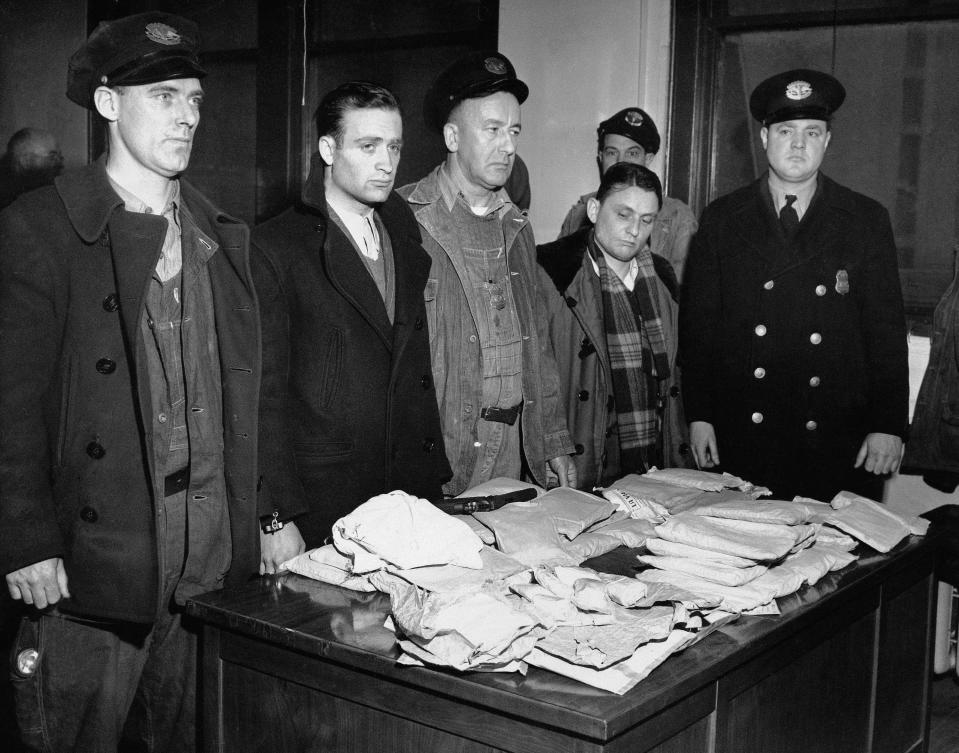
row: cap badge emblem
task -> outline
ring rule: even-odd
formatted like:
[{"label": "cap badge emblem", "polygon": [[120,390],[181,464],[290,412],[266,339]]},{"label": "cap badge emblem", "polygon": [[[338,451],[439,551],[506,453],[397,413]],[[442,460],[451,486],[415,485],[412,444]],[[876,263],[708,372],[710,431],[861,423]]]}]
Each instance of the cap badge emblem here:
[{"label": "cap badge emblem", "polygon": [[495,57],[487,57],[484,62],[484,66],[488,72],[498,75],[504,75],[507,71],[506,65],[502,59]]},{"label": "cap badge emblem", "polygon": [[808,98],[812,93],[812,88],[809,83],[801,80],[790,82],[786,87],[785,94],[788,99],[795,100],[800,100]]},{"label": "cap badge emblem", "polygon": [[626,122],[631,126],[637,127],[642,125],[643,121],[642,115],[638,112],[634,110],[630,110],[626,112],[624,117]]},{"label": "cap badge emblem", "polygon": [[176,30],[168,25],[163,23],[155,22],[147,25],[145,29],[146,36],[152,41],[164,45],[175,45],[181,43],[182,38]]},{"label": "cap badge emblem", "polygon": [[850,292],[850,287],[848,273],[844,268],[837,271],[835,289],[838,294],[845,295]]}]

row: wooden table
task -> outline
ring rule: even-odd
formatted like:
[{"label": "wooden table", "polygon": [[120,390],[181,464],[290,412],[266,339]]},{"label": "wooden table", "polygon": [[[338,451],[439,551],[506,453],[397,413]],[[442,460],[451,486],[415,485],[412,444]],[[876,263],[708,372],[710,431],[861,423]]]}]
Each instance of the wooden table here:
[{"label": "wooden table", "polygon": [[[527,674],[458,673],[398,666],[392,634],[380,626],[389,606],[386,595],[351,592],[294,575],[261,579],[237,589],[204,595],[191,603],[190,612],[204,622],[203,673],[204,734],[209,751],[291,753],[329,751],[441,753],[595,751],[678,753],[906,752],[927,750],[935,580],[933,542],[913,537],[884,557],[863,546],[859,562],[780,601],[781,617],[743,617],[669,659],[626,695],[617,696],[532,667]],[[610,572],[632,573],[638,568],[632,553],[623,548],[588,564]]]}]

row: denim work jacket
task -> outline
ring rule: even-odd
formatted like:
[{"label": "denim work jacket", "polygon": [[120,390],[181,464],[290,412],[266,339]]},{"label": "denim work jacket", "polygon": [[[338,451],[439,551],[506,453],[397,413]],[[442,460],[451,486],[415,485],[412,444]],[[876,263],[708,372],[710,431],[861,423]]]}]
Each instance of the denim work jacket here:
[{"label": "denim work jacket", "polygon": [[[443,491],[454,495],[466,490],[477,459],[477,424],[482,406],[482,358],[473,300],[465,293],[470,281],[439,181],[441,166],[417,183],[404,187],[398,192],[407,199],[423,233],[423,246],[433,261],[424,295],[428,320],[433,373],[447,453],[454,475]],[[549,339],[546,297],[557,293],[536,263],[533,233],[527,217],[510,203],[503,216],[506,255],[523,341],[523,409],[520,421],[524,455],[535,483],[546,486],[547,460],[574,452],[559,399],[558,374]]]}]

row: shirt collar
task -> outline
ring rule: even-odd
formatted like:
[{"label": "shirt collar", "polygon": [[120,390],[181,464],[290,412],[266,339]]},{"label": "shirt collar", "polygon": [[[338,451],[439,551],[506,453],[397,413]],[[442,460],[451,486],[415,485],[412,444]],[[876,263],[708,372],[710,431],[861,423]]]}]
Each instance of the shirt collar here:
[{"label": "shirt collar", "polygon": [[112,187],[120,197],[124,204],[125,209],[130,212],[165,215],[171,211],[175,213],[180,210],[180,185],[177,179],[169,181],[169,187],[162,211],[158,212],[144,202],[137,196],[118,183],[108,175],[109,180]]},{"label": "shirt collar", "polygon": [[794,195],[797,197],[793,205],[796,209],[798,216],[801,218],[809,207],[816,192],[818,184],[818,179],[810,182],[799,188],[792,188],[784,189],[778,186],[774,186],[771,181],[768,184],[774,207],[777,214],[780,212],[786,203],[785,195]]},{"label": "shirt collar", "polygon": [[[472,207],[467,199],[455,182],[448,166],[448,162],[444,162],[440,167],[438,177],[439,189],[447,208],[451,211],[455,202],[460,199],[472,212]],[[488,209],[487,213],[492,212],[503,213],[513,204],[504,188],[500,188],[495,193],[495,200]]]},{"label": "shirt collar", "polygon": [[[597,260],[597,255],[603,253],[598,243],[595,238],[595,230],[590,230],[588,245],[588,254],[590,261],[597,276],[600,276],[600,271]],[[630,261],[626,277],[621,280],[628,290],[632,291],[639,273],[638,266],[637,255]],[[641,249],[639,253],[643,253],[645,249]],[[617,274],[611,269],[610,270],[613,274]]]}]

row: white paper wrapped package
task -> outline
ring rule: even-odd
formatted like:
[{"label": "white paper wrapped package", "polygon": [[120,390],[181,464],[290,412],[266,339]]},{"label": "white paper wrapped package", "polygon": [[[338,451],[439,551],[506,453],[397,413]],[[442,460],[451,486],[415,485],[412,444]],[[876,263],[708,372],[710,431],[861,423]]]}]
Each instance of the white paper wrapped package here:
[{"label": "white paper wrapped package", "polygon": [[834,510],[827,518],[828,523],[846,532],[867,544],[879,552],[887,553],[910,533],[925,534],[929,522],[916,518],[914,523],[868,498],[841,491],[830,503]]},{"label": "white paper wrapped package", "polygon": [[757,564],[754,560],[722,553],[660,538],[651,538],[646,541],[645,545],[649,552],[655,555],[690,558],[700,562],[710,563],[714,562],[725,566],[741,568],[751,567]]},{"label": "white paper wrapped package", "polygon": [[719,608],[726,611],[738,613],[772,602],[776,597],[779,590],[779,584],[761,583],[761,578],[744,585],[732,587],[710,582],[698,577],[682,573],[651,569],[636,574],[636,578],[647,584],[660,583],[667,583],[693,593],[719,602]]},{"label": "white paper wrapped package", "polygon": [[811,522],[814,512],[804,503],[778,500],[728,499],[711,503],[707,499],[689,511],[693,513],[713,517],[785,525],[797,525]]},{"label": "white paper wrapped package", "polygon": [[391,574],[380,571],[370,576],[372,582],[378,589],[389,593],[393,618],[401,636],[420,649],[410,652],[422,661],[463,670],[508,664],[521,659],[544,633],[534,616],[520,608],[519,597],[507,598],[497,587],[470,592],[428,593]]},{"label": "white paper wrapped package", "polygon": [[[611,501],[616,502],[628,512],[633,511],[633,517],[650,517],[651,514],[660,516],[678,506],[699,496],[703,490],[672,484],[645,475],[628,474],[611,485],[602,492],[603,496]],[[617,496],[616,492],[623,492],[637,500],[648,501],[650,505],[642,508],[642,513],[634,504],[630,504],[628,497]]]},{"label": "white paper wrapped package", "polygon": [[797,543],[804,541],[814,534],[813,526],[786,526],[706,517],[685,512],[671,517],[655,528],[658,537],[669,540],[761,562],[778,560],[790,552]]},{"label": "white paper wrapped package", "polygon": [[572,489],[558,488],[550,491],[533,501],[512,503],[494,511],[474,513],[475,517],[494,532],[497,549],[531,566],[546,564],[552,565],[577,564],[583,560],[568,550],[568,543],[588,527],[611,516],[616,509],[611,503]]},{"label": "white paper wrapped package", "polygon": [[429,502],[398,491],[373,497],[336,522],[333,527],[333,540],[337,550],[352,560],[352,573],[357,574],[378,570],[388,564],[401,568],[451,564],[477,569],[482,567],[480,554],[483,544],[477,535],[462,521],[441,511]]},{"label": "white paper wrapped package", "polygon": [[660,556],[652,555],[638,555],[637,559],[642,563],[663,570],[685,573],[696,576],[708,581],[728,586],[739,586],[757,579],[767,571],[767,566],[755,565],[748,567],[733,567],[720,564],[716,562],[707,562],[681,557]]}]

